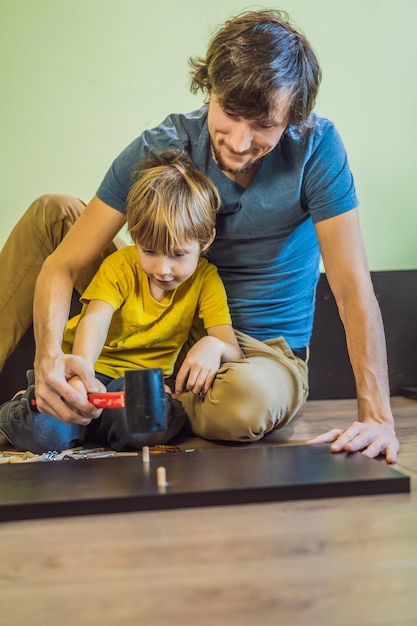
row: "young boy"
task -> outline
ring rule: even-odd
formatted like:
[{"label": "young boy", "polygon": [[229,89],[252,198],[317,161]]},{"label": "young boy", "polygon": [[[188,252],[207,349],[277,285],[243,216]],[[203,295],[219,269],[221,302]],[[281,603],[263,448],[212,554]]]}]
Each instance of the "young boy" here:
[{"label": "young boy", "polygon": [[[64,336],[63,348],[65,352],[83,357],[108,391],[122,390],[125,370],[160,367],[166,380],[173,376],[175,362],[188,337],[195,318],[199,318],[207,332],[188,352],[175,378],[175,395],[188,390],[203,397],[209,389],[221,363],[238,360],[243,357],[232,327],[224,288],[216,268],[200,255],[210,247],[215,235],[215,222],[220,203],[216,189],[206,176],[194,168],[191,162],[182,152],[168,151],[152,156],[140,165],[136,182],[131,187],[127,204],[127,223],[134,245],[120,249],[105,260],[82,296],[83,307],[80,314],[68,322]],[[32,370],[28,375],[29,388],[0,408],[0,430],[17,449],[41,453],[53,449],[61,450],[85,443],[86,438],[121,450],[165,443],[179,432],[186,417],[181,405],[166,387],[168,429],[159,433],[131,434],[120,413],[123,409],[105,409],[99,418],[81,424],[66,424],[45,413],[39,413],[33,407],[34,383]],[[85,393],[85,388],[76,376],[68,381],[75,388]]]}]

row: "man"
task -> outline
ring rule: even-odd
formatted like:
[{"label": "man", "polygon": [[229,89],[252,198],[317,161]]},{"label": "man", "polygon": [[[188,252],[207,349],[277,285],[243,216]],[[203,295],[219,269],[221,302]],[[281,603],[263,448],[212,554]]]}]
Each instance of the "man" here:
[{"label": "man", "polygon": [[[180,374],[174,384],[196,434],[207,438],[252,441],[289,422],[300,410],[308,394],[308,346],[312,328],[315,291],[321,257],[345,327],[349,354],[356,381],[359,420],[344,430],[332,430],[312,442],[332,442],[332,450],[361,450],[371,458],[384,453],[388,462],[395,462],[398,448],[390,406],[384,331],[369,272],[357,215],[357,199],[343,144],[332,123],[312,113],[321,77],[318,62],[307,40],[289,25],[282,13],[256,10],[231,19],[212,39],[205,58],[193,60],[192,91],[203,90],[207,97],[207,105],[188,115],[171,115],[158,127],[144,132],[117,157],[87,208],[74,198],[42,198],[35,202],[8,240],[3,257],[13,268],[26,260],[18,257],[18,240],[28,242],[27,229],[36,223],[39,236],[38,252],[47,257],[37,282],[34,304],[36,346],[36,394],[40,409],[66,422],[87,424],[100,413],[87,402],[86,393],[98,390],[93,371],[79,358],[62,354],[61,344],[73,286],[86,281],[89,268],[110,244],[125,221],[125,203],[136,165],[150,153],[172,148],[186,151],[198,169],[207,174],[218,188],[223,204],[216,223],[217,237],[208,257],[218,268],[226,287],[234,327],[246,359],[234,364],[223,364],[205,400],[189,392]],[[85,394],[76,393],[66,381],[77,374],[85,384]],[[1,317],[12,321],[14,294]],[[33,280],[36,264],[27,262]],[[28,303],[18,309],[28,316]],[[49,255],[61,238],[63,242]],[[196,326],[195,337],[201,332]]]}]

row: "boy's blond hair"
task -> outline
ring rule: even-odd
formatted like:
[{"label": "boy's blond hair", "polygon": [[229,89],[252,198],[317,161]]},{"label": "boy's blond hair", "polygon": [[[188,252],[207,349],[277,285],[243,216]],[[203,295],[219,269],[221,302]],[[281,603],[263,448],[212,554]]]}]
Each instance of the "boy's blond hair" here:
[{"label": "boy's blond hair", "polygon": [[127,221],[130,234],[134,242],[144,247],[166,254],[172,254],[175,250],[179,250],[188,242],[197,240],[203,248],[212,237],[217,213],[220,207],[220,197],[214,185],[203,173],[196,169],[190,159],[180,151],[168,150],[158,154],[154,154],[139,165],[137,172],[137,179],[130,189],[127,199]]}]

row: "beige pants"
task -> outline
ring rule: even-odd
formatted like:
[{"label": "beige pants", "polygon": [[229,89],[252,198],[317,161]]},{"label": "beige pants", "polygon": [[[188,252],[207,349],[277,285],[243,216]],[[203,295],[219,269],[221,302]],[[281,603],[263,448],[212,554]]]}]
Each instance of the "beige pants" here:
[{"label": "beige pants", "polygon": [[[308,390],[308,364],[295,356],[282,338],[263,342],[257,341],[242,333],[236,332],[246,360],[222,365],[211,389],[203,401],[192,393],[182,394],[181,399],[194,433],[204,438],[234,441],[251,441],[260,439],[267,433],[288,423],[301,409],[306,399]],[[45,195],[36,200],[18,222],[0,253],[0,266],[3,274],[0,283],[0,370],[31,324],[35,282],[46,257],[54,251],[84,208],[84,204],[74,197],[62,195]],[[76,288],[81,294],[99,266],[103,258],[125,244],[122,240],[115,240],[83,274],[77,282]],[[189,341],[196,341],[198,334]]]},{"label": "beige pants", "polygon": [[241,347],[247,359],[237,362],[222,364],[211,388],[203,401],[197,396],[191,393],[182,394],[179,398],[185,409],[193,431],[196,435],[209,439],[249,442],[261,439],[266,433],[286,425],[299,413],[306,400],[308,393],[308,367],[306,362],[295,356],[284,340],[280,338],[264,342],[258,341],[243,333],[235,331]]},{"label": "beige pants", "polygon": [[[24,214],[14,228],[0,252],[1,279],[0,284],[0,372],[3,368],[5,361],[14,350],[25,333],[32,323],[33,313],[32,314],[35,283],[44,261],[57,247],[85,207],[84,203],[76,198],[65,195],[44,195],[37,199]],[[117,238],[106,249],[100,257],[80,277],[75,287],[81,294],[98,268],[103,258],[125,244]]]}]

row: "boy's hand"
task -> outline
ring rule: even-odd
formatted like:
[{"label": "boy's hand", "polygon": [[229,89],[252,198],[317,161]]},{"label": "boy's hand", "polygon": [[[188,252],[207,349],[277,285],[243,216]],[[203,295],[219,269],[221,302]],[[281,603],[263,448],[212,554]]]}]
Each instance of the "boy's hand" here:
[{"label": "boy's hand", "polygon": [[[82,395],[86,395],[84,396],[87,397],[88,393],[83,382],[80,377],[76,375],[68,380],[68,384]],[[99,387],[98,391],[93,392],[95,393],[102,393],[106,392],[106,386],[97,379],[97,384],[98,382]]]},{"label": "boy's hand", "polygon": [[176,378],[175,385],[175,395],[190,391],[196,394],[205,395],[212,384],[220,366],[224,348],[224,343],[215,337],[209,336],[205,336],[196,343],[189,351],[181,366]]},{"label": "boy's hand", "polygon": [[76,375],[74,376],[68,380],[68,384],[79,393],[83,395],[87,396],[87,392],[85,387],[82,381],[79,376]]}]

